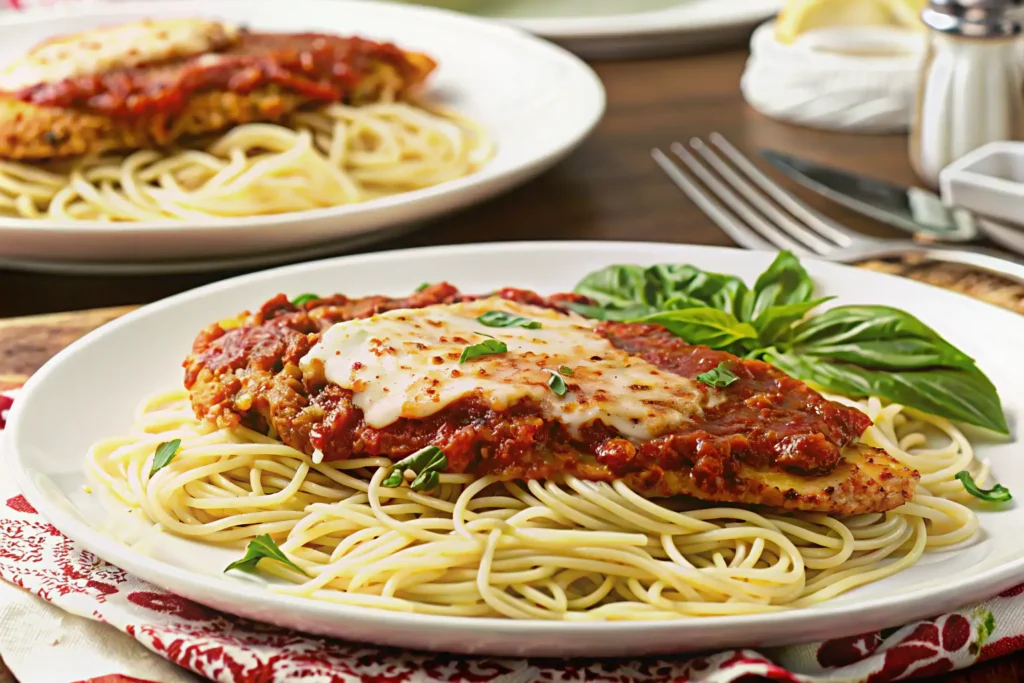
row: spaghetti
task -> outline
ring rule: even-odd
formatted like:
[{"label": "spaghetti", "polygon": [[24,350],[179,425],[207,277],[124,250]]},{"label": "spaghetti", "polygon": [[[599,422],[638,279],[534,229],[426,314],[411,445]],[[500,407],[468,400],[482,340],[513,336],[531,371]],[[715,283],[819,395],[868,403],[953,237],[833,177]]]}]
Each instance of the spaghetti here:
[{"label": "spaghetti", "polygon": [[494,150],[485,133],[474,123],[458,116],[402,102],[385,102],[355,107],[336,103],[315,111],[296,112],[285,124],[253,123],[236,126],[208,144],[166,152],[143,150],[121,156],[102,156],[46,165],[0,160],[0,214],[32,219],[98,221],[204,220],[294,212],[354,203],[431,186],[471,174],[489,160]]},{"label": "spaghetti", "polygon": [[[915,498],[891,512],[839,517],[816,513],[783,513],[681,499],[644,499],[619,481],[609,484],[567,476],[556,480],[517,482],[440,473],[440,487],[427,493],[381,485],[393,462],[385,458],[362,458],[323,463],[270,437],[245,428],[213,429],[196,421],[184,390],[159,395],[141,404],[130,433],[97,443],[88,455],[90,476],[121,504],[138,510],[167,533],[232,546],[268,533],[301,572],[279,562],[263,562],[259,569],[284,581],[272,583],[271,590],[339,603],[441,615],[573,620],[669,619],[693,616],[746,614],[809,606],[911,567],[927,551],[967,543],[978,533],[978,518],[964,503],[970,498],[954,474],[971,468],[979,485],[989,477],[988,464],[976,464],[970,443],[951,422],[873,398],[860,402],[836,399],[864,410],[875,422],[861,438],[923,474]],[[181,439],[180,449],[169,464],[150,477],[155,448],[172,439]]]}]

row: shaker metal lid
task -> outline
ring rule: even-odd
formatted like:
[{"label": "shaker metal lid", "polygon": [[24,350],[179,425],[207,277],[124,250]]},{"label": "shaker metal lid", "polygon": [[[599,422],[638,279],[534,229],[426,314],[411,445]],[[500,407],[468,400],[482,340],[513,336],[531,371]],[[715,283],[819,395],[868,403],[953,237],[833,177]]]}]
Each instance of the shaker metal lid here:
[{"label": "shaker metal lid", "polygon": [[975,38],[995,38],[1015,35],[1021,33],[1021,23],[1010,11],[1022,6],[1024,0],[930,0],[929,5],[922,13],[922,20],[931,29],[945,33]]}]

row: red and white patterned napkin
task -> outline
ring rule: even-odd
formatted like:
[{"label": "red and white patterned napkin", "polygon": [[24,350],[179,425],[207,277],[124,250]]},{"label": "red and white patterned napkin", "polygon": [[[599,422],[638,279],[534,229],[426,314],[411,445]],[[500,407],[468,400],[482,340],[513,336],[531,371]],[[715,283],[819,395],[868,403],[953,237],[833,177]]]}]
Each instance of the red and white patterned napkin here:
[{"label": "red and white patterned napkin", "polygon": [[[701,655],[630,660],[542,660],[471,657],[403,651],[310,636],[221,613],[163,591],[80,549],[37,513],[6,477],[0,477],[0,579],[0,627],[0,656],[21,683],[125,683],[143,681],[174,683],[196,680],[191,673],[222,683],[260,682],[351,683],[515,683],[551,682],[629,683],[636,681],[735,683],[764,677],[789,683],[859,682],[874,683],[930,677],[1024,648],[1024,584],[978,606],[899,627],[848,638],[763,651],[733,650]],[[0,430],[14,398],[14,393],[0,394]],[[6,682],[0,665],[0,683]]]}]

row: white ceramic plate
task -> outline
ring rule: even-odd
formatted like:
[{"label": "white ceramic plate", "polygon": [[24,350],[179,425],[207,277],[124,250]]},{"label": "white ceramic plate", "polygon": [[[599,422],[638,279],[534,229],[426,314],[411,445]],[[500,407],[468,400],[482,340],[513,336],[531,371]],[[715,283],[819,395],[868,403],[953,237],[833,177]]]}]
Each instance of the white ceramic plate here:
[{"label": "white ceramic plate", "polygon": [[336,0],[159,0],[152,2],[81,6],[67,2],[51,9],[0,20],[0,64],[7,61],[44,38],[95,26],[150,17],[201,16],[222,18],[273,31],[320,31],[391,40],[406,48],[428,52],[440,63],[430,82],[428,97],[478,121],[497,144],[497,155],[476,174],[440,185],[363,203],[297,213],[200,222],[80,223],[45,222],[0,218],[0,258],[56,262],[116,263],[259,256],[365,235],[400,224],[431,218],[488,198],[545,170],[576,147],[599,121],[605,106],[604,90],[597,76],[575,56],[553,45],[506,26],[450,12],[421,7]]},{"label": "white ceramic plate", "polygon": [[740,44],[755,24],[772,16],[783,6],[782,0],[429,0],[405,0],[419,4],[446,8],[506,22],[556,42],[582,56],[589,58],[625,58],[672,52],[690,52],[731,43]]},{"label": "white ceramic plate", "polygon": [[56,261],[19,258],[0,258],[0,269],[51,274],[97,276],[117,276],[166,275],[230,271],[248,271],[271,266],[319,259],[351,252],[378,242],[400,236],[417,228],[417,224],[402,224],[357,235],[350,238],[316,245],[241,256],[145,261],[97,261],[81,262],[61,260]]},{"label": "white ceramic plate", "polygon": [[[277,269],[220,282],[152,304],[107,325],[70,346],[33,376],[11,414],[6,435],[9,463],[26,498],[63,532],[106,560],[171,591],[225,611],[311,632],[402,647],[459,652],[544,656],[620,656],[746,646],[760,647],[849,635],[929,616],[981,600],[1024,580],[1024,509],[1017,504],[999,512],[980,512],[983,537],[967,549],[929,554],[909,570],[810,609],[750,616],[705,618],[651,623],[607,623],[519,621],[413,615],[339,605],[274,594],[261,585],[262,578],[226,577],[219,570],[237,557],[237,550],[210,547],[164,534],[145,542],[146,554],[100,532],[113,519],[95,495],[84,494],[83,460],[91,441],[127,430],[136,404],[147,395],[181,383],[180,363],[200,327],[256,305],[278,292],[407,293],[424,281],[447,279],[466,291],[488,291],[507,284],[549,292],[568,290],[588,271],[613,263],[683,262],[753,280],[772,260],[772,253],[661,244],[589,242],[542,242],[443,247],[354,256]],[[974,357],[996,383],[1016,431],[1024,414],[1024,368],[1018,357],[1024,345],[1024,317],[950,292],[892,276],[811,260],[806,264],[822,295],[838,295],[840,304],[883,303],[908,309]],[[1013,491],[1024,492],[1024,458],[1019,444],[975,441],[980,456],[989,458],[999,480]]]}]

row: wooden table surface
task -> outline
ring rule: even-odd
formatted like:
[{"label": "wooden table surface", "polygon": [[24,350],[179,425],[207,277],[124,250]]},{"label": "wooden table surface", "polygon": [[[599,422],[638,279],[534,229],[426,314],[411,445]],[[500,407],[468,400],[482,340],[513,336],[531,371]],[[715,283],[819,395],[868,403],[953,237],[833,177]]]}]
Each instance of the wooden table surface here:
[{"label": "wooden table surface", "polygon": [[[410,235],[378,245],[377,249],[487,241],[560,239],[656,241],[730,246],[731,242],[661,174],[648,155],[651,148],[717,130],[747,152],[765,145],[905,184],[915,181],[908,164],[905,137],[833,134],[794,127],[762,117],[744,104],[737,88],[747,52],[737,50],[705,55],[643,61],[594,64],[608,90],[608,113],[592,137],[568,159],[543,176],[512,192],[434,223]],[[136,277],[79,277],[20,273],[0,270],[0,318],[140,304],[235,274],[226,272],[197,275]],[[73,339],[128,309],[119,309],[0,322],[0,384],[20,381]],[[1024,681],[1024,654],[1017,654],[934,680],[946,683]],[[899,237],[897,233],[803,192],[797,192],[811,204],[848,225],[873,235]]]}]

